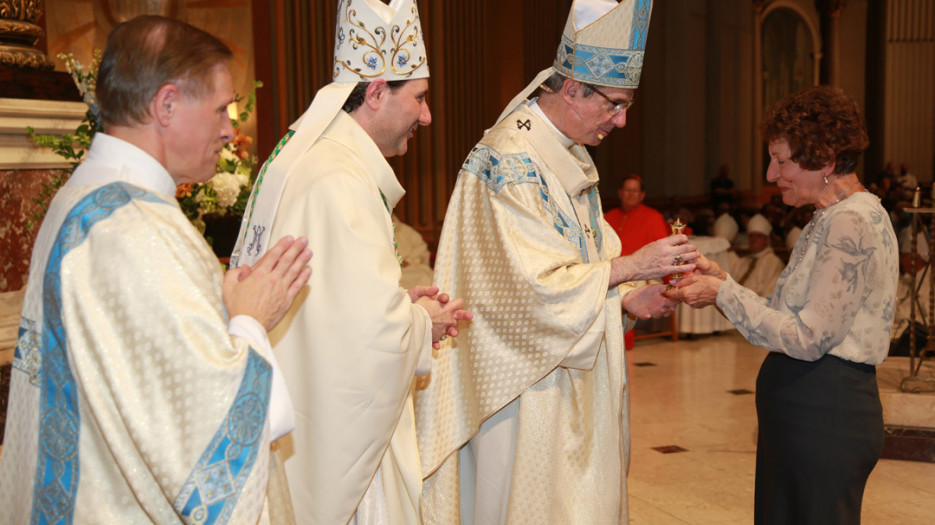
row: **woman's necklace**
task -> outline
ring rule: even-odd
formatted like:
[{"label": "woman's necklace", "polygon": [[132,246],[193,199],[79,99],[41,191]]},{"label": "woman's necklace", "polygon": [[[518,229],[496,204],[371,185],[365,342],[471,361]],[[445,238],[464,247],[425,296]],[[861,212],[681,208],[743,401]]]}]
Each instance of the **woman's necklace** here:
[{"label": "woman's necklace", "polygon": [[860,180],[845,189],[835,197],[834,203],[836,204],[840,202],[850,190],[858,186],[862,186]]},{"label": "woman's necklace", "polygon": [[823,214],[826,208],[819,208],[815,210],[812,218],[806,226],[802,234],[802,237],[797,244],[796,248],[794,269],[801,263],[808,248],[809,242],[817,226],[816,226]]}]

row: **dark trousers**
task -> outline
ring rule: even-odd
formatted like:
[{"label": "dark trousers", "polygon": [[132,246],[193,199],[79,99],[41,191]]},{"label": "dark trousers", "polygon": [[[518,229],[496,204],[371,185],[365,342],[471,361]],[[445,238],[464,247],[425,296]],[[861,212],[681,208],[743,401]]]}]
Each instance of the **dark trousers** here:
[{"label": "dark trousers", "polygon": [[757,379],[756,404],[759,424],[756,462],[755,525],[848,525],[860,523],[861,503],[866,481],[880,456],[883,444],[883,426],[882,411],[874,366],[850,362],[828,355],[815,362],[797,360],[772,351],[764,360]]}]

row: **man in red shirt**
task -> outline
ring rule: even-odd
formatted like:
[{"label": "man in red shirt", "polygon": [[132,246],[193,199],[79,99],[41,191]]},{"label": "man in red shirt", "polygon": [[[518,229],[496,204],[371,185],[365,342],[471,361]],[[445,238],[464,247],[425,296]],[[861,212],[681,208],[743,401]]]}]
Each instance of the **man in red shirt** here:
[{"label": "man in red shirt", "polygon": [[[642,204],[645,197],[642,178],[634,173],[625,177],[618,192],[621,203],[620,207],[611,210],[605,214],[605,218],[617,234],[621,241],[622,247],[621,255],[630,255],[645,245],[669,235],[669,229],[661,213],[654,209]],[[625,333],[625,349],[631,349],[634,345],[634,333],[632,330]]]}]

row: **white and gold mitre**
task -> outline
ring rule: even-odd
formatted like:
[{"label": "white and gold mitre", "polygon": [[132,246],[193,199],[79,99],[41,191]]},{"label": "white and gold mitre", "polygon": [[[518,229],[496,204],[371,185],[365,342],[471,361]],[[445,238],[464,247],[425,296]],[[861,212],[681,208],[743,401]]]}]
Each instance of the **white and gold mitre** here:
[{"label": "white and gold mitre", "polygon": [[639,83],[652,7],[652,0],[589,0],[575,0],[573,4],[553,66],[556,71],[571,79],[594,85],[627,88],[637,88]]},{"label": "white and gold mitre", "polygon": [[333,80],[342,83],[369,81],[379,78],[389,81],[429,77],[425,46],[418,11],[415,0],[392,0],[388,6],[380,0],[339,0],[338,5],[335,38]]},{"label": "white and gold mitre", "polygon": [[338,0],[333,75],[333,82],[319,89],[308,109],[290,128],[294,133],[268,163],[258,180],[247,207],[231,260],[231,267],[254,264],[271,244],[269,238],[287,177],[290,169],[332,123],[359,82],[368,82],[378,79],[391,81],[427,78],[429,74],[420,20],[415,0],[392,0],[388,5],[380,0]]}]

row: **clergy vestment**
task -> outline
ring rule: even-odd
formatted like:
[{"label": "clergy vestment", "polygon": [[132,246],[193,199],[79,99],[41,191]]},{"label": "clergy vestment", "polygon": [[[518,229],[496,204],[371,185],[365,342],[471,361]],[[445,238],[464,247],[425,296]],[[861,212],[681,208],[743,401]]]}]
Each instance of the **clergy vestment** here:
[{"label": "clergy vestment", "polygon": [[621,255],[630,255],[647,244],[668,236],[669,232],[665,221],[661,213],[643,204],[639,205],[629,210],[624,210],[620,208],[616,208],[606,213],[604,217],[619,237],[621,244]]},{"label": "clergy vestment", "polygon": [[270,430],[267,420],[274,371],[262,354],[269,344],[263,326],[245,315],[231,320],[231,332],[247,337],[231,337],[222,297],[222,270],[217,258],[177,205],[172,177],[154,158],[127,142],[99,132],[83,162],[53,200],[35,244],[17,344],[0,473],[0,507],[7,523],[239,523],[268,522],[267,491]]},{"label": "clergy vestment", "polygon": [[428,359],[431,348],[431,321],[426,311],[411,301],[407,292],[400,287],[400,266],[394,245],[390,210],[405,193],[393,171],[370,136],[346,113],[341,110],[321,136],[290,166],[272,228],[272,239],[287,234],[306,236],[314,256],[308,294],[301,294],[284,321],[271,334],[276,355],[283,368],[296,413],[296,429],[291,435],[291,454],[285,462],[297,518],[301,523],[344,524],[353,518],[363,522],[418,523],[421,483],[410,390],[421,355]]},{"label": "clergy vestment", "polygon": [[[471,513],[469,498],[477,498],[477,523],[491,519],[513,523],[627,523],[626,478],[629,449],[628,400],[621,295],[631,288],[630,284],[608,290],[612,257],[620,252],[619,240],[603,219],[597,187],[597,173],[585,149],[560,133],[533,102],[519,107],[486,134],[463,163],[447,213],[435,266],[436,284],[454,297],[462,297],[474,315],[473,322],[436,354],[430,377],[417,383],[416,408],[420,454],[426,477],[422,514],[427,523],[450,524]],[[471,478],[503,481],[508,501],[502,510],[503,501],[485,501],[490,490],[459,482]],[[466,458],[467,443],[478,434],[486,439],[476,458],[478,469]],[[493,435],[495,454],[505,453],[506,460],[492,466],[482,457]],[[484,426],[504,423],[512,429],[504,440]]]}]

